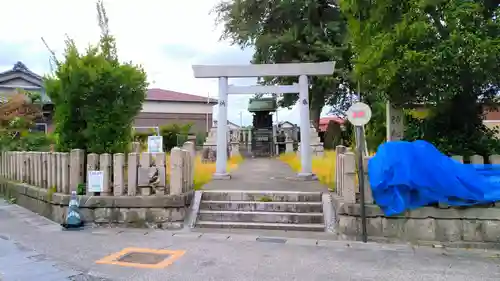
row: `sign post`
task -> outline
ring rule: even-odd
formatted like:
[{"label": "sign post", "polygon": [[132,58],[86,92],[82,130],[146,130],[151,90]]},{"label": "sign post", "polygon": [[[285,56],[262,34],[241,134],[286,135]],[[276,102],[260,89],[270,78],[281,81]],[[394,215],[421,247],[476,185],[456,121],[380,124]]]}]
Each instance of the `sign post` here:
[{"label": "sign post", "polygon": [[100,193],[104,191],[104,176],[103,171],[88,171],[87,182],[87,191],[90,193]]},{"label": "sign post", "polygon": [[363,157],[364,147],[364,133],[363,126],[367,124],[371,118],[372,113],[370,107],[366,104],[361,102],[357,102],[350,107],[347,112],[347,116],[349,121],[355,126],[356,136],[357,164],[358,176],[358,180],[360,196],[361,213],[362,233],[362,238],[363,242],[367,243],[367,225],[366,220],[365,201],[364,178]]}]

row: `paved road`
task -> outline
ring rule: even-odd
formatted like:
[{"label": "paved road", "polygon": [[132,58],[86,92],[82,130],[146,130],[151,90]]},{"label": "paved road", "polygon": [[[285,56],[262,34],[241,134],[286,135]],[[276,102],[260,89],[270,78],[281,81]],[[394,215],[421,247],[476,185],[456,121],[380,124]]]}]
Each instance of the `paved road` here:
[{"label": "paved road", "polygon": [[[112,228],[88,229],[77,232],[64,232],[56,225],[18,206],[0,203],[0,271],[4,281],[45,280],[55,281],[64,280],[157,280],[165,281],[232,280],[244,281],[249,280],[263,281],[270,280],[349,280],[366,281],[370,280],[393,281],[434,280],[471,281],[500,280],[499,255],[495,252],[414,248],[404,245],[387,245],[351,243],[316,239],[291,238],[271,240],[252,234],[215,233],[177,232]],[[147,269],[108,264],[95,264],[99,260],[128,247],[148,248],[157,250],[186,251],[183,255],[166,267],[158,269]]]}]

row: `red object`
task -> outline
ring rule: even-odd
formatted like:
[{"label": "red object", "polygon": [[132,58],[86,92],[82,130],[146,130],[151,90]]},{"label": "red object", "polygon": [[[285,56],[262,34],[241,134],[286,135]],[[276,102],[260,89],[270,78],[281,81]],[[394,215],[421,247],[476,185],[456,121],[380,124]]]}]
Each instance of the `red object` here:
[{"label": "red object", "polygon": [[339,117],[335,116],[328,116],[320,118],[319,123],[319,131],[322,132],[326,132],[329,122],[331,122],[332,121],[342,125],[343,123],[344,125],[345,120]]},{"label": "red object", "polygon": [[365,112],[363,111],[353,111],[353,116],[351,117],[356,118],[361,118],[365,116]]}]

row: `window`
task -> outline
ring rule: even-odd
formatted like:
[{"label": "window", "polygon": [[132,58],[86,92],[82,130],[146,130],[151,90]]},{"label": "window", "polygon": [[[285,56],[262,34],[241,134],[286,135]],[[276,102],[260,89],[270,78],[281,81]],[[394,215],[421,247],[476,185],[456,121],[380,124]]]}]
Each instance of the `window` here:
[{"label": "window", "polygon": [[36,123],[33,129],[32,130],[32,131],[37,132],[42,132],[46,134],[48,131],[48,127],[46,123]]}]

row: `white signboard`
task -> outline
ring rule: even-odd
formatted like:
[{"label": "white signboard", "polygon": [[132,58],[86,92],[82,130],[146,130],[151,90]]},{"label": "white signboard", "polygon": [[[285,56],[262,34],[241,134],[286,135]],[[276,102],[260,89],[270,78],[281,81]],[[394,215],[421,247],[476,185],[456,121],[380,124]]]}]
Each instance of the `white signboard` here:
[{"label": "white signboard", "polygon": [[104,192],[104,176],[103,171],[90,171],[88,172],[87,183],[87,191],[90,192]]},{"label": "white signboard", "polygon": [[347,113],[347,117],[350,122],[355,126],[364,126],[370,121],[372,114],[370,107],[366,104],[361,102],[356,102],[358,103],[354,103],[348,110]]},{"label": "white signboard", "polygon": [[158,153],[163,152],[163,137],[161,136],[148,136],[148,152],[151,153]]}]

